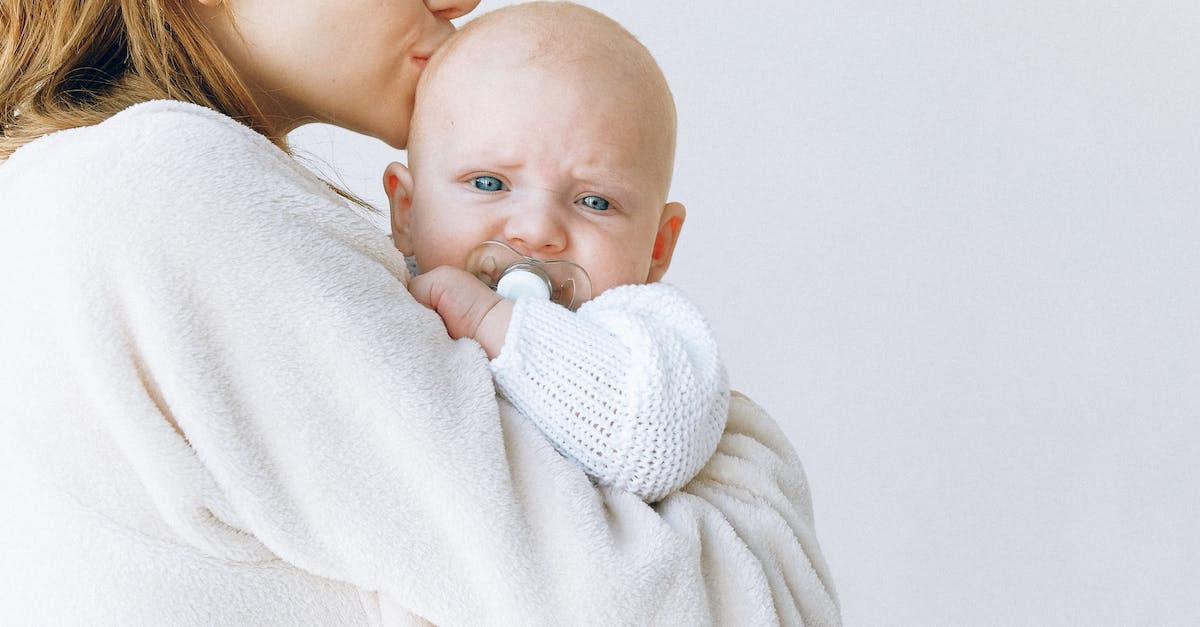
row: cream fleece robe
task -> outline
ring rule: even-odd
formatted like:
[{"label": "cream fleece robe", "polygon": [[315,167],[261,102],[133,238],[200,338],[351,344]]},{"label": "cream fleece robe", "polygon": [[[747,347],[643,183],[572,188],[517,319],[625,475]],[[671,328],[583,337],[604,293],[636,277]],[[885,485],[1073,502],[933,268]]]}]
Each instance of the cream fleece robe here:
[{"label": "cream fleece robe", "polygon": [[384,237],[304,169],[256,133],[211,110],[176,102],[153,102],[133,107],[100,125],[58,133],[25,146],[0,166],[0,313],[0,624],[349,625],[428,621],[441,625],[837,624],[840,614],[814,533],[808,489],[795,453],[769,418],[743,397],[732,399],[728,424],[715,455],[687,487],[651,507],[630,494],[594,487],[580,469],[556,453],[533,425],[495,397],[488,362],[476,344],[449,340],[439,319],[406,294],[403,261]]}]

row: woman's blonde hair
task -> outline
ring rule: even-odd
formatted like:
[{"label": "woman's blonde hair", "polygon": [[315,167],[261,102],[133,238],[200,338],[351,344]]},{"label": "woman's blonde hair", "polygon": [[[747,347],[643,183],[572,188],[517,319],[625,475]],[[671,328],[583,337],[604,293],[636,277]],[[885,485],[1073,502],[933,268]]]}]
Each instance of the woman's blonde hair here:
[{"label": "woman's blonde hair", "polygon": [[0,0],[0,161],[26,143],[51,132],[98,123],[133,104],[156,99],[175,99],[203,105],[231,116],[263,134],[286,151],[285,137],[272,131],[232,66],[211,40],[191,7],[191,0]]}]

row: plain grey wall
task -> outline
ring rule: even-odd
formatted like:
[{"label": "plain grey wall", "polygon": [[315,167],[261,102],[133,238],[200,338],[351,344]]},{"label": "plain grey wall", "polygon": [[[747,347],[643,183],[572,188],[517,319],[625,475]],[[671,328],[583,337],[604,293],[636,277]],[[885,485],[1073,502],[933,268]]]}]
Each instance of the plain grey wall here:
[{"label": "plain grey wall", "polygon": [[[640,37],[661,61],[680,109],[680,150],[672,196],[690,207],[681,247],[668,279],[689,291],[710,316],[735,385],[765,406],[784,426],[804,459],[812,486],[818,528],[850,625],[1200,625],[1200,6],[1196,2],[960,1],[719,2],[704,0],[590,0]],[[383,165],[403,153],[328,127],[308,127],[294,134],[295,144],[340,173],[346,185],[377,202]],[[481,11],[509,3],[484,0]]]}]

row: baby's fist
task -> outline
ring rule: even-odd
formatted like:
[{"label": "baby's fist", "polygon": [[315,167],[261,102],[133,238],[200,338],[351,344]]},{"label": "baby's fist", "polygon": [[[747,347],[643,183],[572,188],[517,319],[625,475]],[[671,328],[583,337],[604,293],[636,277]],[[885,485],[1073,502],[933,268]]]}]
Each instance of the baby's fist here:
[{"label": "baby's fist", "polygon": [[492,359],[499,354],[511,318],[512,302],[502,298],[477,278],[464,270],[449,266],[440,266],[415,277],[409,282],[408,289],[415,299],[438,313],[452,338],[470,337],[476,339]]}]

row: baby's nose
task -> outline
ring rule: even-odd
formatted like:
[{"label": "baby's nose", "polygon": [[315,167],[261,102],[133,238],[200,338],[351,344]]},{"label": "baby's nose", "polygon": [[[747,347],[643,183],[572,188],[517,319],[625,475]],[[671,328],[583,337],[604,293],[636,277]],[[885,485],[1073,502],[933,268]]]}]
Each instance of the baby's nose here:
[{"label": "baby's nose", "polygon": [[557,211],[552,207],[532,207],[523,209],[511,217],[506,224],[505,238],[511,246],[523,255],[536,258],[546,258],[560,253],[565,247],[567,239],[566,230]]}]

